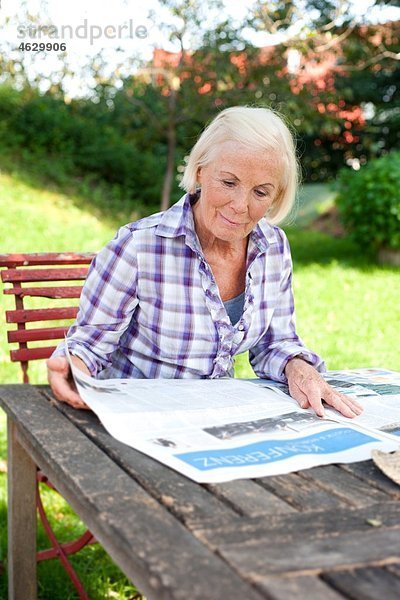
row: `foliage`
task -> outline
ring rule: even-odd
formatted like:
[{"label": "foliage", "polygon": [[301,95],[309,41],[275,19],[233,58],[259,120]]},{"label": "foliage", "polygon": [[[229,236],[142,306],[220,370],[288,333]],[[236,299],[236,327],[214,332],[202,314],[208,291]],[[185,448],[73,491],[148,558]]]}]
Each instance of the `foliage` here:
[{"label": "foliage", "polygon": [[344,164],[364,164],[372,158],[385,154],[389,150],[400,146],[399,118],[400,112],[400,97],[397,93],[400,73],[399,64],[400,39],[398,33],[398,22],[389,21],[377,23],[377,11],[390,2],[384,0],[370,4],[362,15],[354,12],[354,3],[348,0],[334,3],[329,0],[307,0],[296,2],[290,0],[268,3],[257,0],[255,4],[251,22],[256,30],[279,33],[283,40],[278,49],[283,58],[293,53],[297,62],[291,70],[283,64],[280,72],[282,78],[288,80],[291,86],[292,96],[290,100],[297,110],[294,122],[299,133],[306,179],[310,181],[325,181],[333,178]]},{"label": "foliage", "polygon": [[339,191],[337,203],[344,224],[353,240],[363,248],[375,251],[382,248],[400,249],[400,152],[393,152],[385,156],[374,160],[359,171],[343,170],[338,181]]},{"label": "foliage", "polygon": [[3,134],[2,144],[13,148],[21,147],[26,158],[30,153],[33,161],[45,157],[53,162],[60,158],[65,168],[68,164],[66,175],[95,175],[100,180],[122,187],[126,196],[130,199],[152,204],[159,195],[160,183],[162,176],[164,157],[164,150],[162,146],[150,146],[142,141],[136,143],[133,136],[126,140],[120,124],[113,122],[113,115],[105,102],[96,105],[96,111],[92,111],[92,101],[74,101],[69,104],[49,93],[41,95],[35,90],[25,90],[19,93],[5,85],[0,87],[0,116],[3,116],[1,127]]},{"label": "foliage", "polygon": [[[0,89],[0,140],[33,160],[47,161],[47,173],[62,158],[66,176],[88,177],[115,186],[117,196],[132,203],[139,199],[149,205],[162,196],[165,208],[178,193],[177,170],[205,124],[223,108],[237,104],[270,106],[284,113],[296,131],[305,181],[322,182],[334,179],[338,170],[346,164],[363,164],[399,146],[400,84],[399,54],[400,44],[395,22],[372,24],[367,14],[355,16],[350,0],[335,3],[330,0],[279,0],[270,4],[256,0],[245,23],[236,22],[222,15],[221,0],[192,0],[159,0],[162,9],[152,16],[174,46],[175,52],[156,50],[151,61],[142,61],[139,69],[121,68],[109,73],[105,56],[97,55],[89,65],[84,80],[92,82],[87,98],[71,100],[63,86],[70,76],[70,66],[59,56],[60,69],[47,77],[52,82],[46,87],[43,79],[30,80],[23,57],[0,55],[3,85]],[[246,38],[246,25],[256,31],[279,34],[280,43],[259,49]],[[377,0],[375,10],[390,2]],[[289,65],[291,56],[296,64]]]}]

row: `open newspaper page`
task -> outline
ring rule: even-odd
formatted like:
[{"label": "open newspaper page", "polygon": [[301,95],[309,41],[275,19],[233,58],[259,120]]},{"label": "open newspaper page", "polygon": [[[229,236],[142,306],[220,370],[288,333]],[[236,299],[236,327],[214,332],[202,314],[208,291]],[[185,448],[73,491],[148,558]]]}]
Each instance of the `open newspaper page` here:
[{"label": "open newspaper page", "polygon": [[[358,401],[364,407],[364,412],[359,416],[353,419],[346,418],[326,406],[326,416],[341,422],[354,424],[365,429],[378,431],[391,437],[396,436],[400,443],[400,373],[378,368],[365,368],[352,370],[330,371],[323,375],[329,384],[340,392]],[[252,380],[256,385],[265,386],[276,391],[286,398],[290,398],[287,385],[259,379],[260,380]]]},{"label": "open newspaper page", "polygon": [[125,379],[95,380],[71,365],[78,390],[82,398],[97,415],[108,432],[117,439],[156,459],[197,482],[209,483],[281,474],[318,465],[336,462],[353,462],[370,458],[372,448],[389,451],[397,449],[398,443],[383,436],[348,425],[320,419],[309,410],[303,411],[292,398],[280,396],[273,390],[257,386],[249,381],[233,379],[193,380],[157,380]]}]

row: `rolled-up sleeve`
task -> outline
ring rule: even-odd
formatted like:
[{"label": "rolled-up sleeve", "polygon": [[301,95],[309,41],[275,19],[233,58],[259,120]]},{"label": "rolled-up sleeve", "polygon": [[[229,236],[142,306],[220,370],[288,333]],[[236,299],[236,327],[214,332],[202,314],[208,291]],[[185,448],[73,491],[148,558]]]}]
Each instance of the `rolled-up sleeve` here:
[{"label": "rolled-up sleeve", "polygon": [[[110,242],[97,254],[90,267],[87,278],[83,287],[76,321],[70,328],[67,335],[69,351],[83,360],[93,377],[111,363],[110,356],[117,347],[120,338],[129,325],[138,302],[137,295],[137,260],[131,230],[126,226],[120,229],[114,239]],[[63,341],[53,353],[53,357],[66,354]]]},{"label": "rolled-up sleeve", "polygon": [[295,357],[301,358],[313,365],[320,372],[326,371],[324,362],[319,356],[306,348],[296,332],[294,301],[292,286],[292,262],[289,244],[285,234],[281,231],[283,245],[281,278],[275,308],[268,329],[258,344],[249,351],[250,362],[256,374],[262,378],[270,378],[277,381],[286,382],[284,370],[288,361]]}]

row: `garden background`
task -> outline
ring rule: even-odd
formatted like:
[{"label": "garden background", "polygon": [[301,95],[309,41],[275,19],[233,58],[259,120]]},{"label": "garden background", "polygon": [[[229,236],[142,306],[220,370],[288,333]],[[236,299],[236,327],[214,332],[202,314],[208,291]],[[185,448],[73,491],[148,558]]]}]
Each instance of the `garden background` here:
[{"label": "garden background", "polygon": [[[0,15],[8,31],[22,23],[39,37],[3,37],[0,65],[0,252],[96,251],[113,236],[118,226],[169,206],[181,197],[178,185],[185,157],[205,124],[224,107],[240,104],[271,106],[285,115],[296,134],[303,179],[295,210],[284,226],[292,247],[298,330],[306,344],[325,358],[329,368],[384,367],[400,371],[399,333],[400,313],[400,267],[378,262],[380,249],[400,250],[400,161],[399,154],[400,10],[398,1],[334,2],[323,0],[248,2],[240,17],[220,0],[158,0],[144,22],[152,36],[150,57],[115,42],[112,56],[101,38],[82,63],[74,63],[68,50],[56,51],[50,70],[46,61],[50,51],[33,52],[26,44],[61,41],[50,17],[51,2],[41,2],[37,9],[34,0],[21,2],[16,14]],[[93,598],[132,598],[136,591],[99,547],[90,547],[72,560]],[[75,598],[72,586],[56,562],[39,565],[39,598]],[[6,447],[4,414],[0,412],[0,561],[6,562]],[[82,530],[82,523],[50,491],[45,498],[61,536]],[[10,363],[4,326],[0,336],[0,383],[21,381],[19,366]],[[33,382],[45,382],[45,365],[34,364],[29,370]],[[245,355],[236,362],[236,376],[252,376]],[[6,573],[0,573],[0,598],[6,598]],[[4,311],[12,305],[2,295],[0,321],[5,322]],[[39,545],[46,546],[45,534],[40,531]]]}]

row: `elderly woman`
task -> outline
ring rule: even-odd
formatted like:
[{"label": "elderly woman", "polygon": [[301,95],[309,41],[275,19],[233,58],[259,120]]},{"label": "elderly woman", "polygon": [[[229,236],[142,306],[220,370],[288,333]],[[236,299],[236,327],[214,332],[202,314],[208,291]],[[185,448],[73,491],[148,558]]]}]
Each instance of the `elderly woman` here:
[{"label": "elderly woman", "polygon": [[[293,139],[282,118],[267,108],[233,107],[221,112],[206,128],[191,151],[181,184],[187,193],[170,209],[122,227],[114,239],[99,252],[92,264],[83,289],[77,321],[68,332],[68,345],[75,364],[96,378],[219,378],[233,375],[233,356],[249,350],[250,362],[257,376],[288,383],[291,394],[303,408],[312,407],[317,414],[323,416],[322,399],[346,416],[353,417],[362,412],[360,405],[332,389],[318,373],[324,370],[323,360],[304,346],[295,331],[291,257],[286,235],[275,224],[284,218],[292,208],[296,190],[298,171]],[[68,364],[61,345],[48,363],[49,381],[57,398],[79,409],[86,406],[70,383]]]}]

